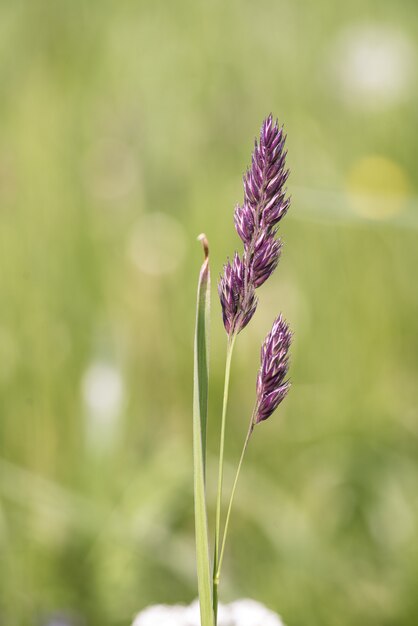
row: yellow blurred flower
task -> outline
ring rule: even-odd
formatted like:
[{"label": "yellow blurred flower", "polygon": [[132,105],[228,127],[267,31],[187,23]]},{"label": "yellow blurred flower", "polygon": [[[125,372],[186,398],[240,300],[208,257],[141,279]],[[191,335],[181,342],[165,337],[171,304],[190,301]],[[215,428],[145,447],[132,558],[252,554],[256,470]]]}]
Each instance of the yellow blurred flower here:
[{"label": "yellow blurred flower", "polygon": [[363,217],[371,219],[387,219],[400,213],[406,208],[410,187],[408,177],[404,169],[397,163],[385,156],[371,155],[358,160],[347,174],[346,187],[350,205],[354,211]]}]

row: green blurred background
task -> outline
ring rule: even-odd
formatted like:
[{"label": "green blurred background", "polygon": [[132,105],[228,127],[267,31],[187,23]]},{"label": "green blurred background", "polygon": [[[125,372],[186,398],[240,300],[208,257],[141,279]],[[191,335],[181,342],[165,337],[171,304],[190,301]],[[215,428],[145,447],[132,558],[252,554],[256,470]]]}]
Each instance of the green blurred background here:
[{"label": "green blurred background", "polygon": [[221,589],[223,602],[249,595],[281,613],[288,626],[418,625],[418,285],[417,2],[351,1],[231,0],[124,1],[2,0],[0,12],[0,625],[57,624],[60,613],[72,624],[111,626],[127,625],[136,611],[153,602],[190,602],[195,596],[191,443],[192,347],[196,282],[202,254],[195,236],[205,230],[211,244],[213,283],[208,491],[213,501],[226,339],[214,284],[225,260],[240,244],[233,227],[233,208],[242,198],[242,179],[261,120],[271,111],[287,127],[292,207],[281,229],[285,247],[279,269],[260,292],[260,305],[252,324],[239,336],[233,366],[227,441],[226,488],[230,483],[253,404],[260,343],[280,309],[293,326],[292,390],[282,407],[253,437],[238,490]]}]

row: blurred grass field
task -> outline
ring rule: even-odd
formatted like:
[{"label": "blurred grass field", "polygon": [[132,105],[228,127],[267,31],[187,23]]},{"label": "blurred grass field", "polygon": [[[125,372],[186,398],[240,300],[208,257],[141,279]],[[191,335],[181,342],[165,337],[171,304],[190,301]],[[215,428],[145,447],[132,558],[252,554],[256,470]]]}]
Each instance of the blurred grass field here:
[{"label": "blurred grass field", "polygon": [[[233,366],[227,445],[227,487],[234,471],[253,401],[260,344],[280,309],[294,328],[291,393],[275,416],[259,428],[250,446],[237,495],[221,589],[223,601],[249,595],[279,612],[288,626],[415,626],[418,622],[418,286],[417,3],[411,2],[259,1],[127,1],[2,0],[0,8],[0,624],[8,626],[55,624],[53,614],[84,626],[123,626],[143,607],[154,602],[190,602],[195,596],[191,445],[192,346],[196,281],[202,254],[195,236],[205,230],[211,245],[213,289],[209,462],[215,469],[226,341],[214,284],[224,261],[240,244],[233,227],[233,207],[242,197],[241,175],[249,163],[254,138],[264,117],[271,111],[287,127],[292,207],[281,229],[285,245],[278,271],[260,293],[259,311],[237,344]],[[214,495],[214,471],[207,489]]]}]

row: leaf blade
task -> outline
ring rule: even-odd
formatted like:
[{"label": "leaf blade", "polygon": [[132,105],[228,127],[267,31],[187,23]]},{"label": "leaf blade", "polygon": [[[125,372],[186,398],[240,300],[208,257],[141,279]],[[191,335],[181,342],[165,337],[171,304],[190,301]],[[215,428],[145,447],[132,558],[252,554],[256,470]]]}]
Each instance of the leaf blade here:
[{"label": "leaf blade", "polygon": [[206,454],[206,435],[209,371],[208,358],[209,325],[210,303],[210,283],[209,254],[207,240],[203,234],[198,237],[202,242],[205,254],[205,258],[200,271],[197,294],[196,322],[194,348],[194,386],[193,409],[193,442],[194,476],[195,528],[196,544],[196,556],[199,598],[202,626],[214,626],[214,619],[212,597],[207,516],[205,486]]}]

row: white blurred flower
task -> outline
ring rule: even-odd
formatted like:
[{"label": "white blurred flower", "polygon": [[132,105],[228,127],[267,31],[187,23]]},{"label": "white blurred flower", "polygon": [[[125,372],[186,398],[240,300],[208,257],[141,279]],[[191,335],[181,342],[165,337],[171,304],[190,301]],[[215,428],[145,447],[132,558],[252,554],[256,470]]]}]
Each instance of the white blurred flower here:
[{"label": "white blurred flower", "polygon": [[[247,599],[241,599],[227,606],[219,605],[218,612],[218,626],[285,626],[278,615],[269,610],[261,604],[253,600]],[[172,606],[158,605],[149,607],[139,614],[135,619],[132,626],[200,626],[200,614],[198,601],[196,601],[189,606]]]},{"label": "white blurred flower", "polygon": [[[200,626],[200,610],[199,601],[195,600],[189,607],[186,607],[185,615],[185,619],[184,626]],[[218,626],[234,626],[231,614],[230,606],[228,604],[227,606],[220,604],[218,607]]]},{"label": "white blurred flower", "polygon": [[186,607],[180,606],[175,606],[155,605],[148,608],[138,615],[134,621],[132,626],[184,626],[188,623],[185,620]]},{"label": "white blurred flower", "polygon": [[285,626],[279,617],[279,616],[268,609],[261,604],[251,599],[241,599],[231,604],[230,608],[232,616],[232,622],[234,626]]},{"label": "white blurred flower", "polygon": [[405,32],[385,25],[369,24],[357,24],[343,31],[334,45],[330,55],[333,64],[334,76],[339,86],[341,96],[348,106],[359,109],[382,109],[395,104],[405,99],[412,88],[415,70],[416,49],[413,43]]}]

